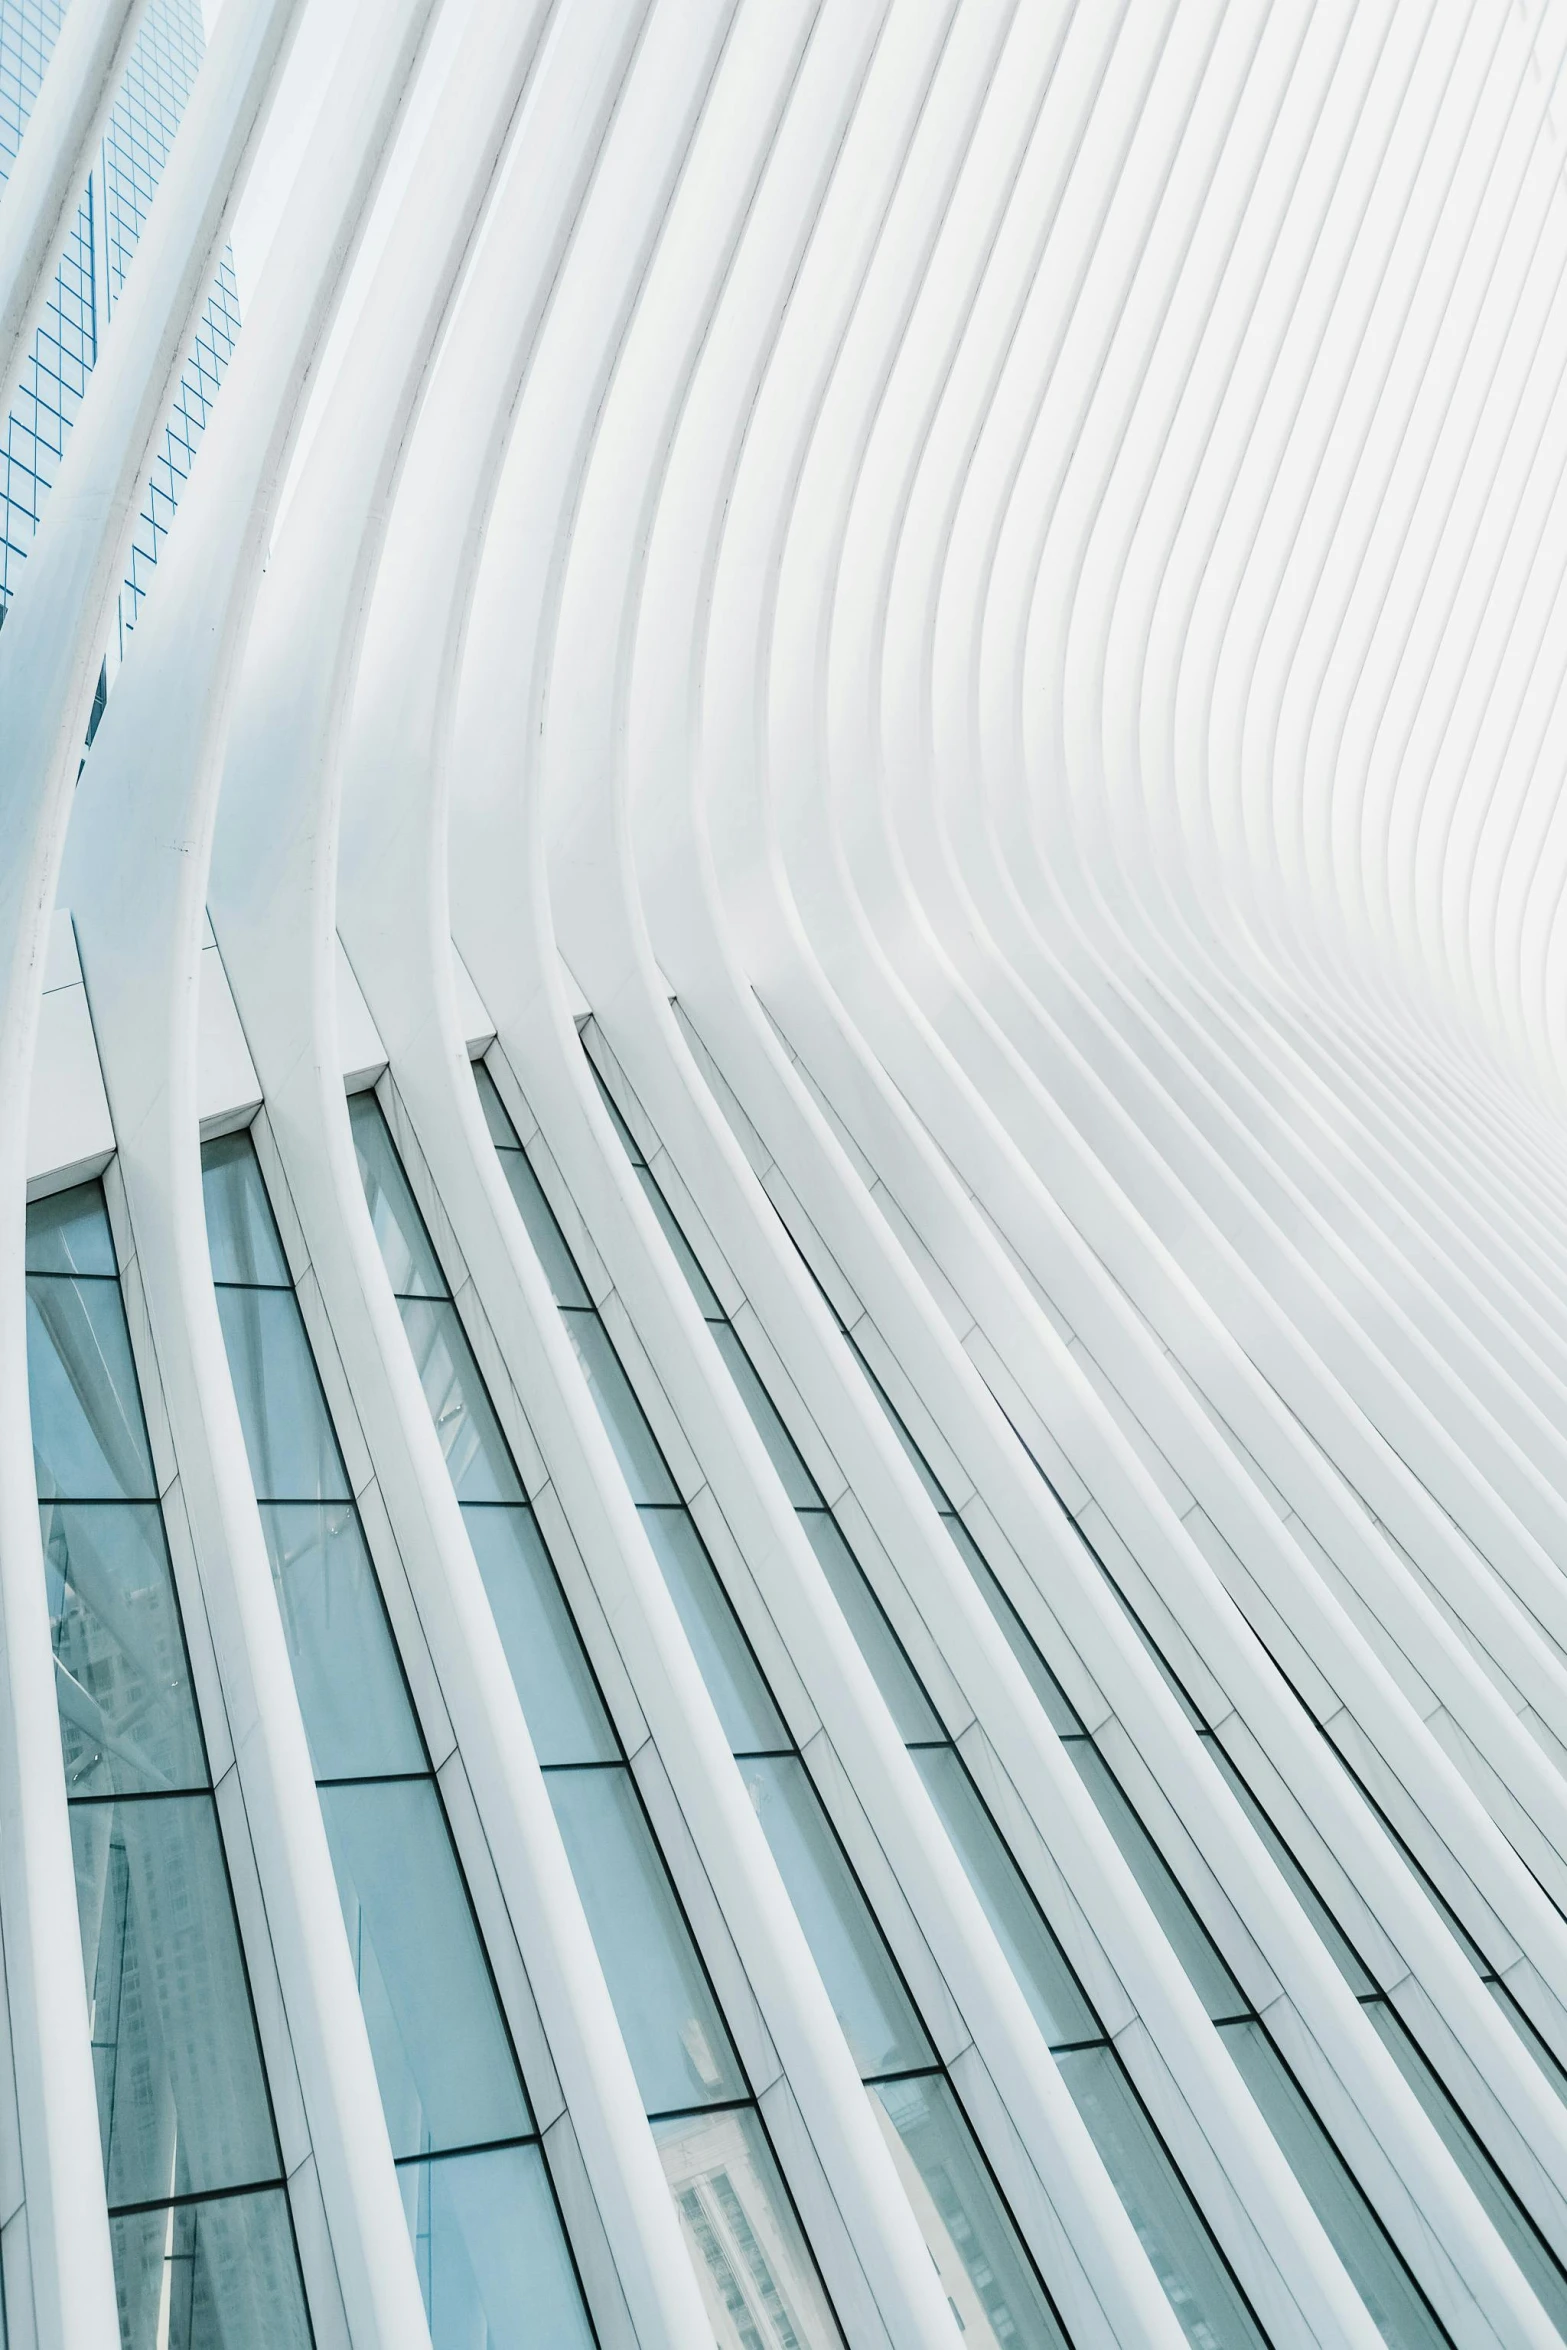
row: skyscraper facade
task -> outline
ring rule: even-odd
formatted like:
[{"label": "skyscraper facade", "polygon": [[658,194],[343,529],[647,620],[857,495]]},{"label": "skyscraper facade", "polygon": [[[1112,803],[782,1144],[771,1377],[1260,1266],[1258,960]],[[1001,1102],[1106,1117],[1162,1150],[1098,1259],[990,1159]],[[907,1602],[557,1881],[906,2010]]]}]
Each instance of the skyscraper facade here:
[{"label": "skyscraper facade", "polygon": [[[1451,0],[380,0],[335,47],[226,382],[232,281],[196,300],[290,50],[330,13],[297,0],[225,0],[203,63],[194,11],[151,0],[113,116],[53,162],[73,219],[16,416],[0,677],[0,1215],[0,2266],[11,2350],[773,2350],[1563,2350],[1567,2336],[1567,232],[1559,127],[1567,13]],[[127,0],[0,12],[11,152],[66,41],[133,23]],[[146,486],[146,417],[184,359],[129,582],[109,532]],[[128,322],[125,414],[81,387]],[[111,635],[121,663],[85,750],[90,681]]]}]

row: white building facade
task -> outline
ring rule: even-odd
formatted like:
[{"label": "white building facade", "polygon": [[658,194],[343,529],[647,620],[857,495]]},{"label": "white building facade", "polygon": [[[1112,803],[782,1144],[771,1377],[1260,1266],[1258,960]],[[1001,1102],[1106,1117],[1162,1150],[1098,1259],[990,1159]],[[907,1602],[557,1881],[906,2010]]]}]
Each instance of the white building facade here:
[{"label": "white building facade", "polygon": [[[0,2264],[13,2350],[1379,2350],[1547,2350],[1567,2336],[1567,1392],[1562,588],[1567,580],[1567,203],[1559,144],[1567,21],[1527,0],[569,0],[222,0],[0,0],[0,334],[12,417],[0,706]],[[289,138],[287,181],[239,315],[229,236]]]}]

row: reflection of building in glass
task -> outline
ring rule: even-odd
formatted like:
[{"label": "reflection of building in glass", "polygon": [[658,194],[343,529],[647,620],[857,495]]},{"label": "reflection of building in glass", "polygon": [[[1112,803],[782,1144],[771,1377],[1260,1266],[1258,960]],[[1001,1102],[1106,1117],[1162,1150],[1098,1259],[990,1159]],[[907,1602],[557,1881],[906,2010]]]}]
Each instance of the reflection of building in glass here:
[{"label": "reflection of building in glass", "polygon": [[738,2111],[723,2111],[655,2125],[659,2150],[721,2350],[824,2350],[841,2339],[823,2303],[819,2281],[779,2225],[781,2185],[754,2116]]},{"label": "reflection of building in glass", "polygon": [[[69,433],[116,305],[205,48],[200,0],[151,0],[58,271],[53,293],[7,424],[0,501],[0,609],[15,592]],[[231,257],[226,253],[188,357],[138,515],[108,663],[115,667],[135,618],[239,330],[239,307]],[[8,174],[65,12],[62,0],[0,0],[0,184]]]}]

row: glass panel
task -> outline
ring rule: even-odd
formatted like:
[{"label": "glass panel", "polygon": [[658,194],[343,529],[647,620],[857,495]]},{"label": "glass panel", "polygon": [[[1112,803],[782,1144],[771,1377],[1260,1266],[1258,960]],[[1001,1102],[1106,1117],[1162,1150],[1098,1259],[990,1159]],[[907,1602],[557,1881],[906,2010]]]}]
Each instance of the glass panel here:
[{"label": "glass panel", "polygon": [[961,1520],[948,1509],[941,1513],[947,1532],[961,1554],[1024,1673],[1057,1733],[1067,1735],[1082,1731],[1082,1723],[1044,1661],[1016,1610]]},{"label": "glass panel", "polygon": [[1222,2026],[1223,2040],[1368,2311],[1391,2350],[1438,2350],[1447,2340],[1326,2132],[1258,2024],[1244,2022]]},{"label": "glass panel", "polygon": [[212,1269],[215,1282],[286,1288],[292,1283],[250,1135],[242,1132],[205,1144],[202,1153],[203,1196]]},{"label": "glass panel", "polygon": [[118,1282],[98,1278],[28,1275],[27,1362],[38,1498],[102,1499],[155,1497],[156,1488]]},{"label": "glass panel", "polygon": [[312,2337],[304,2306],[285,2194],[278,2190],[114,2217],[109,2222],[119,2302],[122,2350],[256,2350],[310,2350]]},{"label": "glass panel", "polygon": [[589,1308],[591,1300],[575,1260],[526,1155],[515,1146],[515,1136],[512,1148],[501,1150],[501,1165],[558,1307]]},{"label": "glass panel", "polygon": [[594,1312],[562,1310],[562,1320],[584,1370],[593,1399],[633,1498],[636,1503],[677,1503],[680,1498],[650,1428],[608,1336]]},{"label": "glass panel", "polygon": [[523,1502],[526,1498],[453,1303],[421,1299],[400,1300],[403,1323],[457,1496],[463,1502]]},{"label": "glass panel", "polygon": [[695,1527],[683,1508],[644,1508],[640,1514],[731,1747],[739,1753],[791,1747],[791,1741]]},{"label": "glass panel", "polygon": [[634,1166],[641,1168],[647,1165],[644,1156],[597,1068],[590,1059],[589,1067],[600,1098],[615,1128],[623,1147]]},{"label": "glass panel", "polygon": [[404,2165],[398,2173],[434,2350],[592,2350],[593,2338],[539,2149],[529,2146]]},{"label": "glass panel", "polygon": [[626,1769],[552,1771],[546,1779],[570,1863],[647,2112],[666,2112],[748,2095],[746,2084]]},{"label": "glass panel", "polygon": [[372,1092],[353,1095],[348,1104],[359,1169],[377,1240],[393,1289],[400,1296],[443,1298],[449,1293],[385,1120]]},{"label": "glass panel", "polygon": [[1174,1876],[1096,1748],[1084,1738],[1072,1738],[1065,1747],[1199,1998],[1214,2019],[1242,2014],[1249,2005],[1229,1969],[1190,1906]]},{"label": "glass panel", "polygon": [[979,2350],[1066,2350],[1065,2339],[951,2091],[943,2080],[925,2077],[879,2085],[869,2093],[961,2334]]},{"label": "glass panel", "polygon": [[727,2112],[654,2124],[654,2135],[719,2350],[843,2350],[840,2334],[762,2129],[753,2112]]},{"label": "glass panel", "polygon": [[506,1110],[490,1072],[484,1062],[476,1061],[470,1065],[490,1138],[497,1149],[520,1148],[518,1135]]},{"label": "glass panel", "polygon": [[672,1250],[700,1311],[711,1320],[724,1320],[723,1310],[684,1234],[647,1166],[638,1160],[636,1170],[640,1184]]},{"label": "glass panel", "polygon": [[349,1489],[297,1303],[291,1291],[221,1287],[215,1293],[257,1498],[293,1501],[347,1500]]},{"label": "glass panel", "polygon": [[955,1749],[917,1748],[912,1755],[958,1855],[1047,2041],[1053,2046],[1101,2037],[1098,2023]]},{"label": "glass panel", "polygon": [[463,1517],[538,1759],[545,1765],[616,1760],[620,1753],[531,1510],[524,1507],[468,1506]]},{"label": "glass panel", "polygon": [[755,1758],[741,1764],[742,1776],[861,2076],[915,2069],[937,2061],[863,1894],[827,1820],[802,1762],[794,1756]]},{"label": "glass panel", "polygon": [[27,1207],[25,1268],[29,1272],[116,1276],[117,1268],[101,1184],[94,1180],[54,1194]]},{"label": "glass panel", "polygon": [[945,1740],[945,1731],[871,1588],[831,1515],[825,1509],[801,1510],[798,1515],[851,1632],[905,1743]]},{"label": "glass panel", "polygon": [[823,1507],[822,1496],[733,1327],[727,1322],[713,1326],[712,1334],[744,1404],[778,1474],[791,1505],[798,1509]]},{"label": "glass panel", "polygon": [[207,1772],[190,1686],[185,1649],[157,1504],[44,1504],[40,1514],[67,1790],[73,1796],[207,1787]]},{"label": "glass panel", "polygon": [[1385,1999],[1365,2003],[1365,2012],[1560,2334],[1567,2340],[1567,2277],[1454,2107],[1429,2065]]},{"label": "glass panel", "polygon": [[351,1503],[261,1505],[261,1517],[316,1777],[341,1778],[426,1770],[427,1766],[365,1541]]},{"label": "glass panel", "polygon": [[70,1820],[108,2200],[116,2206],[273,2178],[278,2166],[245,1977],[210,1795],[74,1804]]},{"label": "glass panel", "polygon": [[1262,2350],[1265,2341],[1111,2050],[1103,2048],[1062,2054],[1058,2064],[1111,2179],[1186,2336],[1196,2350]]},{"label": "glass panel", "polygon": [[426,1779],[322,1788],[321,1802],[394,2155],[403,2156],[515,2137],[532,2129],[528,2109],[434,1785]]}]

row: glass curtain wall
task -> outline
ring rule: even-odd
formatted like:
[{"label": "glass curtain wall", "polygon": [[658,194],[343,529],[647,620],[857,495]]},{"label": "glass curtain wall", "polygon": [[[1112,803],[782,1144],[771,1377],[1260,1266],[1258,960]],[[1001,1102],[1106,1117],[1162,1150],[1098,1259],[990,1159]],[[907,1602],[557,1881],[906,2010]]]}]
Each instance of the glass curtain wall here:
[{"label": "glass curtain wall", "polygon": [[35,1203],[27,1213],[28,1364],[37,1487],[121,2339],[127,2350],[307,2350],[311,2338],[270,2102],[102,1189],[95,1181]]},{"label": "glass curtain wall", "polygon": [[518,2064],[348,1479],[254,1147],[247,1132],[207,1144],[203,1152],[205,1207],[219,1312],[387,2124],[435,2350],[588,2350],[594,2339]]},{"label": "glass curtain wall", "polygon": [[[842,1336],[1128,1864],[1376,2323],[1395,2350],[1447,2341],[1446,2331],[1148,1830],[1057,1679],[824,1288],[815,1283]],[[1567,2335],[1567,2269],[1413,2039],[1398,2014],[1247,1785],[1098,1555],[1091,1552],[1130,1622],[1311,1917],[1328,1949],[1557,2328]],[[688,1271],[696,1262],[644,1162],[640,1177]],[[595,1067],[603,1095],[636,1161],[642,1156]],[[1491,1984],[1524,2034],[1530,2027],[1492,1971]]]},{"label": "glass curtain wall", "polygon": [[673,1249],[738,1391],[978,1895],[1185,2333],[1202,2350],[1218,2344],[1256,2344],[1263,2339],[1256,2317],[1140,2100],[1107,2033],[882,1608],[838,1520],[826,1502],[606,1086],[599,1089],[644,1191]]},{"label": "glass curtain wall", "polygon": [[691,1517],[487,1070],[478,1065],[475,1076],[491,1137],[569,1332],[748,1789],[955,2314],[968,2337],[987,2345],[1063,2343],[1060,2321],[995,2182],[955,2092]]},{"label": "glass curtain wall", "polygon": [[366,1092],[348,1104],[372,1220],[552,1804],[701,2289],[721,2350],[841,2350],[841,2339],[770,2149],[749,2082],[652,1829],[635,1780],[379,1104]]}]

